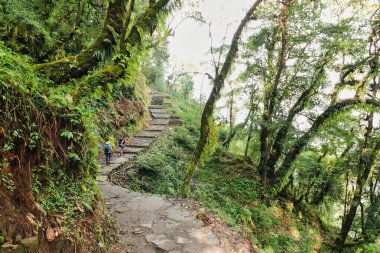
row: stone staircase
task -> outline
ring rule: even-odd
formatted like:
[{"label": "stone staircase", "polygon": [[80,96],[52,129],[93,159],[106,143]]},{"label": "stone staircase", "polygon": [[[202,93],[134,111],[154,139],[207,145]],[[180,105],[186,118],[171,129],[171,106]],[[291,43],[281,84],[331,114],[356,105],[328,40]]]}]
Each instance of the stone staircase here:
[{"label": "stone staircase", "polygon": [[103,165],[100,170],[100,174],[97,178],[98,184],[103,194],[108,209],[119,229],[119,243],[113,245],[109,252],[138,253],[154,253],[158,252],[181,253],[215,253],[238,252],[250,252],[240,249],[236,250],[228,247],[228,240],[220,239],[216,236],[209,225],[205,227],[204,223],[196,218],[198,211],[183,205],[183,202],[174,201],[158,196],[131,191],[118,185],[113,185],[108,179],[108,175],[112,170],[121,166],[132,159],[135,159],[138,153],[149,147],[159,135],[169,127],[170,117],[163,108],[165,94],[159,93],[152,93],[152,103],[149,108],[152,118],[149,126],[132,137],[129,144],[125,149],[125,154],[112,159],[110,165]]}]

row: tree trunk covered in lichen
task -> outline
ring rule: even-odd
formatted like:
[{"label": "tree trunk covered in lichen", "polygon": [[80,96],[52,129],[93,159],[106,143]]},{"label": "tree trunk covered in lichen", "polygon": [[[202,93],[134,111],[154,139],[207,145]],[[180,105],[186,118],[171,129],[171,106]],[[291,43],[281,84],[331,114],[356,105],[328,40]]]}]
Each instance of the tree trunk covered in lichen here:
[{"label": "tree trunk covered in lichen", "polygon": [[[126,38],[121,39],[127,48],[121,50],[129,58],[131,49],[138,47],[142,44],[142,36],[140,32],[151,35],[157,27],[157,22],[158,14],[170,0],[161,0],[147,7],[144,12],[133,25],[126,23],[131,21],[130,15],[133,12],[126,10],[128,8],[133,8],[134,4],[130,4],[130,0],[116,0],[110,2],[102,30],[92,45],[87,48],[77,55],[68,57],[57,61],[36,65],[37,69],[46,75],[57,84],[67,81],[73,78],[79,78],[85,75],[96,67],[101,61],[100,57],[96,57],[96,52],[104,50],[110,50],[117,42],[117,36],[121,34],[126,35],[127,28],[131,26],[130,31]],[[121,74],[117,77],[120,77],[125,73],[118,71],[111,73],[110,77],[104,79],[113,78],[115,73]],[[110,72],[104,71],[103,76]],[[100,85],[105,83],[100,82]]]},{"label": "tree trunk covered in lichen", "polygon": [[[264,107],[262,115],[262,119],[260,139],[261,144],[260,149],[260,162],[258,166],[262,182],[266,185],[269,181],[273,181],[274,175],[274,166],[269,166],[269,157],[271,153],[271,145],[273,141],[273,132],[270,130],[269,125],[271,123],[276,102],[277,102],[278,87],[284,70],[286,65],[287,59],[287,49],[288,45],[287,38],[287,17],[288,9],[292,2],[292,0],[287,0],[281,4],[283,4],[280,12],[279,19],[279,24],[278,29],[281,35],[281,48],[280,53],[277,64],[277,69],[273,83],[270,87],[265,94],[265,98]],[[271,42],[274,43],[275,39]],[[271,54],[274,52],[270,52]],[[273,32],[276,33],[277,31]]]},{"label": "tree trunk covered in lichen", "polygon": [[[367,125],[366,130],[364,136],[364,143],[361,149],[358,166],[357,178],[356,180],[355,189],[353,193],[353,197],[351,201],[349,201],[350,205],[347,213],[344,213],[340,232],[335,242],[339,247],[343,246],[347,238],[349,232],[354,221],[357,211],[358,207],[361,206],[362,230],[362,234],[365,234],[364,227],[364,212],[362,204],[362,195],[367,181],[371,173],[374,168],[374,165],[380,149],[380,138],[375,139],[373,135],[374,135],[374,112],[370,112],[366,117]],[[377,96],[377,86],[375,82],[371,85],[373,98]],[[346,200],[347,202],[347,195]]]},{"label": "tree trunk covered in lichen", "polygon": [[338,246],[342,247],[345,242],[354,220],[357,210],[360,205],[364,187],[374,165],[377,154],[380,149],[380,140],[377,140],[375,147],[371,150],[370,148],[373,131],[373,113],[370,113],[367,118],[368,123],[367,130],[365,136],[364,145],[360,157],[358,173],[354,194],[352,200],[349,202],[351,203],[347,213],[344,217],[339,235],[335,241]]},{"label": "tree trunk covered in lichen", "polygon": [[258,6],[263,0],[257,0],[248,11],[235,32],[228,52],[224,63],[220,72],[216,73],[216,76],[213,81],[213,87],[209,97],[206,103],[202,114],[200,132],[200,137],[196,149],[194,153],[191,161],[187,167],[186,173],[180,192],[181,195],[186,195],[189,186],[194,172],[198,165],[199,165],[204,148],[208,140],[210,129],[210,122],[212,119],[215,105],[220,96],[221,89],[223,88],[225,79],[229,73],[231,69],[233,63],[236,57],[238,49],[238,43],[243,29],[250,19],[254,12]]}]

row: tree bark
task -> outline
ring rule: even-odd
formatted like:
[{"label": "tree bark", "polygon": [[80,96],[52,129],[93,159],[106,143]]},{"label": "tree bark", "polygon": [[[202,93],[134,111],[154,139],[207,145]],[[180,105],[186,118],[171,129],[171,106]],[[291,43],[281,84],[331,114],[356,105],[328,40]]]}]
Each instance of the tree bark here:
[{"label": "tree bark", "polygon": [[278,86],[280,82],[281,77],[286,65],[287,39],[287,12],[292,0],[287,0],[281,4],[283,4],[280,12],[279,19],[279,24],[278,28],[281,33],[281,49],[277,64],[277,71],[273,83],[268,91],[265,96],[264,108],[262,116],[262,121],[260,143],[260,161],[258,166],[261,177],[262,182],[267,185],[268,178],[273,178],[274,174],[274,168],[269,167],[268,164],[270,153],[269,147],[271,143],[270,139],[273,133],[268,127],[272,120],[274,110],[277,97],[278,90]]},{"label": "tree bark", "polygon": [[208,140],[208,136],[210,131],[210,119],[211,121],[216,102],[219,98],[221,89],[223,88],[225,79],[229,73],[233,63],[236,57],[238,49],[238,44],[242,32],[244,27],[248,23],[258,6],[263,0],[257,0],[251,7],[248,11],[236,30],[232,39],[231,45],[228,52],[220,72],[216,73],[216,77],[214,78],[212,90],[206,103],[202,114],[200,132],[200,137],[196,149],[194,153],[191,161],[187,168],[186,173],[180,192],[181,195],[186,195],[191,180],[194,172],[196,168],[199,164],[203,150]]},{"label": "tree bark", "polygon": [[247,139],[244,152],[244,157],[248,157],[249,145],[252,138],[253,128],[253,116],[251,116],[248,132]]},{"label": "tree bark", "polygon": [[227,140],[222,145],[228,149],[231,141],[236,132],[234,133],[233,134],[234,126],[234,114],[233,110],[234,102],[234,90],[232,89],[230,94],[229,109],[229,132]]},{"label": "tree bark", "polygon": [[136,0],[131,0],[127,15],[126,20],[125,20],[121,31],[120,38],[120,53],[124,55],[127,53],[126,42],[127,30],[130,24],[131,16],[132,12],[134,11],[135,1]]}]

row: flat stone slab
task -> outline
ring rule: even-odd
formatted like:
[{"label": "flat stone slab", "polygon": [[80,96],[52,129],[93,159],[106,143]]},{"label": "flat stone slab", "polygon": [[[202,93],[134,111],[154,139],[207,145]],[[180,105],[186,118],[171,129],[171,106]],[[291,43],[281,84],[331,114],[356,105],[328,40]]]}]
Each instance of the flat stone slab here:
[{"label": "flat stone slab", "polygon": [[149,107],[147,108],[152,109],[162,109],[165,107],[162,105],[149,105]]},{"label": "flat stone slab", "polygon": [[154,138],[158,137],[161,133],[161,131],[144,131],[146,130],[142,131],[134,135],[134,137],[139,137],[150,138]]},{"label": "flat stone slab", "polygon": [[151,125],[168,125],[170,121],[169,119],[154,119],[151,121]]},{"label": "flat stone slab", "polygon": [[120,166],[122,164],[120,163],[121,164],[115,163],[115,162],[111,160],[111,164],[110,165],[106,165],[102,166],[101,170],[99,171],[100,173],[100,175],[105,176],[109,174],[112,170]]},{"label": "flat stone slab", "polygon": [[181,237],[177,237],[176,240],[177,243],[181,244],[185,244],[189,242],[189,239]]},{"label": "flat stone slab", "polygon": [[146,131],[156,131],[161,132],[165,130],[166,130],[167,126],[168,125],[151,125],[151,126],[143,130]]},{"label": "flat stone slab", "polygon": [[180,223],[172,220],[166,220],[165,224],[165,228],[168,229],[172,229],[177,227],[181,224]]},{"label": "flat stone slab", "polygon": [[150,109],[151,114],[152,113],[161,114],[167,114],[166,110],[162,109],[159,109],[154,108]]},{"label": "flat stone slab", "polygon": [[200,243],[210,245],[219,245],[219,241],[217,237],[215,236],[210,227],[203,227],[201,228],[192,230],[189,234],[190,234],[190,237],[194,238]]},{"label": "flat stone slab", "polygon": [[165,98],[170,97],[170,95],[165,93],[159,92],[154,92],[156,93],[151,93],[151,99],[154,100],[156,98]]},{"label": "flat stone slab", "polygon": [[159,95],[152,97],[151,104],[154,105],[162,105],[163,101],[165,98],[164,96],[157,96]]},{"label": "flat stone slab", "polygon": [[184,248],[182,252],[185,253],[226,253],[222,248],[215,246],[209,246],[201,244],[187,244]]},{"label": "flat stone slab", "polygon": [[152,243],[156,245],[157,247],[166,251],[174,250],[180,246],[171,240],[168,239],[165,234],[160,235],[148,234],[146,237],[147,241]]},{"label": "flat stone slab", "polygon": [[113,165],[117,166],[126,162],[129,161],[128,157],[124,156],[117,155],[113,155],[111,158],[111,165]]},{"label": "flat stone slab", "polygon": [[181,208],[176,207],[172,207],[167,210],[167,217],[172,220],[180,222],[186,222],[191,221],[196,219],[194,215],[190,212]]},{"label": "flat stone slab", "polygon": [[128,147],[124,148],[124,153],[131,154],[129,153],[136,154],[142,151],[143,150],[145,149],[143,148],[134,147],[130,147],[126,146]]},{"label": "flat stone slab", "polygon": [[104,175],[100,175],[96,177],[96,180],[99,182],[106,182],[108,180],[108,176]]},{"label": "flat stone slab", "polygon": [[128,154],[124,154],[121,156],[128,158],[128,160],[130,160],[134,158],[135,156],[136,158],[136,154],[134,153],[126,153]]},{"label": "flat stone slab", "polygon": [[166,114],[162,114],[152,113],[153,118],[156,119],[170,119],[170,115]]},{"label": "flat stone slab", "polygon": [[129,210],[133,210],[140,211],[140,212],[145,211],[154,212],[160,209],[165,208],[169,205],[168,204],[165,200],[160,197],[156,196],[147,196],[143,195],[143,196],[135,198],[130,202],[128,206]]},{"label": "flat stone slab", "polygon": [[126,146],[128,147],[141,148],[145,148],[150,146],[150,145],[154,140],[153,138],[135,137],[134,137],[130,139],[130,143]]}]

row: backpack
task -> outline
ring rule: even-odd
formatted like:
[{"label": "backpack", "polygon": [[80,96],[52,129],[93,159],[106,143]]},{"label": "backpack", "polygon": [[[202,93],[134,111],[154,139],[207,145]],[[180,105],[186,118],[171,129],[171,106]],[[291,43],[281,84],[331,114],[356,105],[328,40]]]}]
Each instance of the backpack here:
[{"label": "backpack", "polygon": [[110,153],[111,149],[111,145],[109,144],[105,144],[105,145],[104,149],[105,153]]}]

